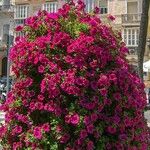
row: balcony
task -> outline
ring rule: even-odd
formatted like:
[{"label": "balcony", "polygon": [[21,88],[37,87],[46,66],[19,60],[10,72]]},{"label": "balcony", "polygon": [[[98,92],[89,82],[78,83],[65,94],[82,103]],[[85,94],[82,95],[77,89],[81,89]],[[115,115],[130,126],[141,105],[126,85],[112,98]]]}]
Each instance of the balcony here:
[{"label": "balcony", "polygon": [[141,16],[141,14],[122,14],[121,19],[122,17],[122,24],[140,24]]},{"label": "balcony", "polygon": [[1,5],[0,8],[0,12],[14,12],[14,6],[12,5]]}]

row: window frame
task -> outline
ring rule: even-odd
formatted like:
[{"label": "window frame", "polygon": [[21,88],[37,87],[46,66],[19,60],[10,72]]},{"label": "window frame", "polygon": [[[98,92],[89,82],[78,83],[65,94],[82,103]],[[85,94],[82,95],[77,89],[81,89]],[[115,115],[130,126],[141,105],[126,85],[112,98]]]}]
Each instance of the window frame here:
[{"label": "window frame", "polygon": [[29,5],[28,4],[26,5],[16,5],[15,8],[15,12],[14,19],[26,19],[29,15]]},{"label": "window frame", "polygon": [[[58,2],[56,1],[53,1],[49,2],[45,2],[42,6],[42,10],[45,10],[50,13],[56,13],[58,9]],[[52,11],[51,12],[51,10],[52,10]]]},{"label": "window frame", "polygon": [[[108,14],[108,7],[99,7],[100,9],[100,14]],[[103,10],[105,11],[102,11]]]},{"label": "window frame", "polygon": [[[109,5],[108,0],[103,0],[106,1],[106,6],[102,5],[101,7],[101,3],[100,0],[98,2],[98,6],[100,10],[100,14],[108,14],[108,7]],[[105,9],[106,12],[102,13],[102,9],[103,11]]]},{"label": "window frame", "polygon": [[126,44],[128,47],[137,47],[138,46],[139,36],[139,28],[138,27],[136,28],[124,28],[122,31],[122,39]]},{"label": "window frame", "polygon": [[[95,0],[84,0],[85,6],[86,4],[85,10],[88,14],[89,13],[93,10],[94,10],[95,4]],[[92,4],[92,5],[91,6],[91,4]]]}]

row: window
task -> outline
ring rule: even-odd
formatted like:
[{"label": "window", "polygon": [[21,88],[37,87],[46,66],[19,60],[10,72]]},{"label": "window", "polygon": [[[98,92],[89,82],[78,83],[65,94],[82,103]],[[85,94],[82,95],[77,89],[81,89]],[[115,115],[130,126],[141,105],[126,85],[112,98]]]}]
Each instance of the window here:
[{"label": "window", "polygon": [[24,19],[28,17],[28,13],[29,7],[28,5],[17,5],[15,9],[15,19]]},{"label": "window", "polygon": [[27,5],[17,5],[15,9],[15,20],[16,26],[21,25],[19,24],[24,24],[25,22],[25,20],[28,16],[29,6]]},{"label": "window", "polygon": [[123,40],[126,44],[127,46],[132,47],[132,46],[135,47],[136,46],[137,48],[138,44],[139,32],[139,28],[127,28],[123,30],[123,36],[122,34]]},{"label": "window", "polygon": [[20,25],[25,24],[25,19],[15,19],[16,26]]},{"label": "window", "polygon": [[136,38],[137,40],[135,42],[137,46],[139,42],[139,30],[137,30],[136,33]]},{"label": "window", "polygon": [[85,0],[86,8],[86,12],[88,12],[88,13],[92,11],[93,9],[94,11],[94,6],[95,0]]},{"label": "window", "polygon": [[[28,16],[29,10],[29,5],[16,5],[15,10],[15,26],[21,25],[25,23],[25,20]],[[23,33],[21,32],[17,32],[15,36],[15,37],[19,36],[23,36]]]},{"label": "window", "polygon": [[100,7],[100,13],[103,14],[107,14],[107,12],[108,12],[106,7]]},{"label": "window", "polygon": [[100,0],[99,3],[100,13],[103,14],[107,14],[108,12],[108,4],[107,0]]},{"label": "window", "polygon": [[138,12],[138,2],[127,2],[127,13],[130,14],[137,14]]},{"label": "window", "polygon": [[43,4],[43,8],[42,9],[52,13],[57,12],[57,6],[58,8],[57,3],[58,2],[45,2],[47,3]]}]

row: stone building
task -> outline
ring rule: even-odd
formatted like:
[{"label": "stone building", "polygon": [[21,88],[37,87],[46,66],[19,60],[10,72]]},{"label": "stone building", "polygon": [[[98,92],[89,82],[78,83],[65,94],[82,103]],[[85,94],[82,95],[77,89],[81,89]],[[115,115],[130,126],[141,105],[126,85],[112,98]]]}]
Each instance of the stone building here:
[{"label": "stone building", "polygon": [[1,0],[0,3],[0,76],[6,76],[7,70],[7,57],[8,43],[12,44],[13,32],[13,20],[14,10],[10,0]]}]

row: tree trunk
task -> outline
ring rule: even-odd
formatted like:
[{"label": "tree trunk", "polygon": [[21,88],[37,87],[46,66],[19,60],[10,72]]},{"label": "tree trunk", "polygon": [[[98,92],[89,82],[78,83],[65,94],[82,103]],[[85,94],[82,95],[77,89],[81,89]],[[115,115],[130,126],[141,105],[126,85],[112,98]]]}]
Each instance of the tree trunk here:
[{"label": "tree trunk", "polygon": [[150,2],[150,0],[143,0],[142,5],[142,11],[141,18],[140,27],[139,42],[137,51],[138,53],[138,72],[141,79],[143,80],[143,64],[145,51],[146,43],[147,34],[148,22],[148,14]]}]

